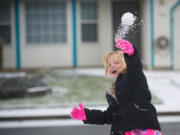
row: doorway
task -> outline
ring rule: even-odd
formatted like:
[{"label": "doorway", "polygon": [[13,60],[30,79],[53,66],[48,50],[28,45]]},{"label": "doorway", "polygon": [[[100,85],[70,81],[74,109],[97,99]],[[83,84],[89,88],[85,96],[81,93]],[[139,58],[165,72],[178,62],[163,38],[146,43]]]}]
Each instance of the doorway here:
[{"label": "doorway", "polygon": [[[129,12],[133,13],[137,18],[136,22],[137,24],[140,20],[140,12],[139,14],[140,10],[139,1],[137,0],[115,0],[117,1],[112,1],[112,5],[113,21],[113,39],[114,41],[115,34],[121,22],[121,18],[124,13]],[[125,39],[129,41],[134,44],[136,48],[137,48],[140,55],[141,55],[141,51],[140,38],[140,25],[138,25],[132,30],[134,31],[130,31],[126,36]],[[116,48],[114,47],[115,43],[113,40],[114,45],[113,43],[113,49],[115,50]]]}]

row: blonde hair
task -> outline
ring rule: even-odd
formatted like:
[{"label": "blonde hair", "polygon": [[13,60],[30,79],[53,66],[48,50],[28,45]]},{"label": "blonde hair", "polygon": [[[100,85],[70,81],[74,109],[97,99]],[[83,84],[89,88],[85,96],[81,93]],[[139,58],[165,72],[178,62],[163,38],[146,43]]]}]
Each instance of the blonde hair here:
[{"label": "blonde hair", "polygon": [[121,51],[114,51],[107,53],[104,57],[104,62],[105,74],[105,78],[108,80],[109,79],[108,74],[108,61],[111,56],[112,56],[116,59],[114,60],[119,60],[121,64],[121,68],[117,71],[120,73],[125,73],[126,72],[126,68],[127,68],[125,60],[124,55]]}]

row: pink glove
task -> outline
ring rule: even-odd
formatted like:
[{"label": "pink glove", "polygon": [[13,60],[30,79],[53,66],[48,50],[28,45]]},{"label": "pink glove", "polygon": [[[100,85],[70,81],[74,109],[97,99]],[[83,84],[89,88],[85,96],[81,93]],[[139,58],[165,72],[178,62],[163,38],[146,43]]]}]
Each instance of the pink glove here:
[{"label": "pink glove", "polygon": [[87,120],[84,109],[83,105],[80,103],[79,104],[80,109],[76,107],[73,108],[71,112],[71,116],[73,119],[80,120]]},{"label": "pink glove", "polygon": [[129,55],[133,55],[134,54],[134,50],[133,46],[129,41],[122,39],[118,39],[116,42],[115,48],[116,46],[116,48],[120,48],[121,49],[123,53],[127,53]]}]

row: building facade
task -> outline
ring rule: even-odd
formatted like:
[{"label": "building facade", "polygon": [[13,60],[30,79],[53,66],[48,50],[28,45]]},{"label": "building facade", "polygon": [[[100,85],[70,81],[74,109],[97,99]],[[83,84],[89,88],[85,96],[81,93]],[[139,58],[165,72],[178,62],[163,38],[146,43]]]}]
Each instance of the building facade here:
[{"label": "building facade", "polygon": [[180,69],[180,63],[178,60],[180,49],[178,45],[180,42],[178,39],[179,29],[178,25],[180,21],[180,0],[174,0],[170,1],[162,0],[85,0],[4,0],[0,0],[0,38],[4,39],[3,56],[3,68],[6,69],[46,68],[57,67],[86,67],[103,66],[103,56],[109,51],[114,50],[114,35],[120,23],[122,14],[129,11],[135,14],[139,20],[136,30],[128,35],[127,34],[127,39],[134,43],[140,51],[143,64],[148,68],[157,68]]}]

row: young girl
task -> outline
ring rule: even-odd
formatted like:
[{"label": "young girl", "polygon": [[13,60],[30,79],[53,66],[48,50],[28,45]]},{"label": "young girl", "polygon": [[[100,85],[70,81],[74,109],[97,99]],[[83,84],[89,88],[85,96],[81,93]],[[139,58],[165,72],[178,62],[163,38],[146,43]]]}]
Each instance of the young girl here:
[{"label": "young girl", "polygon": [[116,47],[121,49],[121,51],[114,51],[107,54],[104,58],[105,76],[108,80],[109,76],[115,80],[115,81],[110,87],[107,91],[106,96],[109,105],[107,110],[103,111],[99,110],[91,110],[83,107],[82,104],[79,104],[80,108],[74,107],[71,113],[71,118],[78,120],[82,120],[86,124],[112,124],[111,129],[111,135],[161,135],[159,122],[158,121],[155,107],[151,103],[151,94],[149,90],[146,78],[142,70],[142,65],[137,51],[135,47],[128,41],[123,39],[119,39],[116,43]]}]

